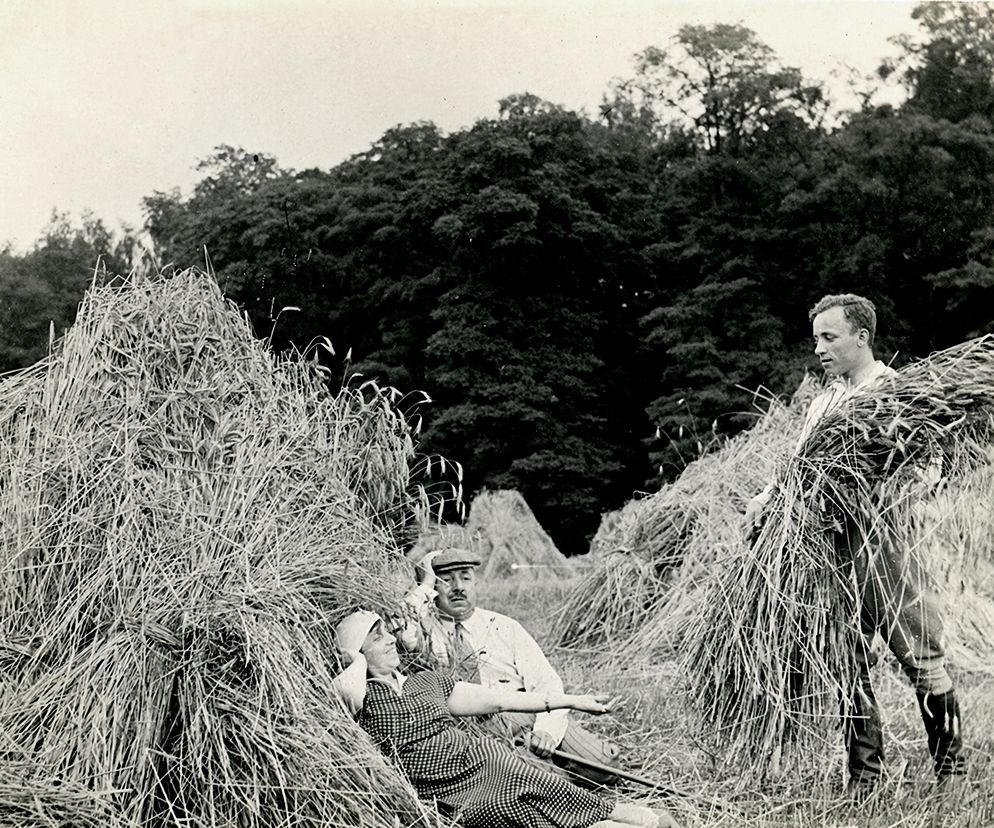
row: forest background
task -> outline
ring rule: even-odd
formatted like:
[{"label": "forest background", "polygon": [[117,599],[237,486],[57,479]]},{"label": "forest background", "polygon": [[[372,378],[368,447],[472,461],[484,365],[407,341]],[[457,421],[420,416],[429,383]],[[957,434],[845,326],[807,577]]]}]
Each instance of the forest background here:
[{"label": "forest background", "polygon": [[[500,100],[498,117],[446,135],[429,121],[391,128],[369,149],[328,170],[283,168],[275,157],[224,145],[200,163],[201,179],[191,193],[153,192],[144,201],[144,228],[111,228],[91,214],[78,225],[60,212],[30,250],[0,249],[0,370],[14,370],[37,361],[72,320],[98,258],[110,273],[126,273],[143,257],[182,267],[203,262],[205,247],[220,284],[277,348],[311,349],[338,379],[354,373],[412,392],[408,411],[423,419],[423,448],[463,464],[467,495],[483,487],[519,489],[565,554],[583,553],[603,513],[675,476],[685,464],[753,422],[763,389],[788,396],[813,363],[807,310],[823,293],[860,292],[876,301],[880,322],[877,355],[899,363],[994,329],[994,15],[986,3],[926,3],[915,8],[918,34],[899,39],[899,54],[859,86],[860,106],[839,112],[821,82],[805,78],[742,25],[684,26],[672,41],[637,54],[630,77],[612,80],[597,113],[573,112],[524,92]],[[875,105],[877,86],[898,81],[906,93],[901,104]]]}]

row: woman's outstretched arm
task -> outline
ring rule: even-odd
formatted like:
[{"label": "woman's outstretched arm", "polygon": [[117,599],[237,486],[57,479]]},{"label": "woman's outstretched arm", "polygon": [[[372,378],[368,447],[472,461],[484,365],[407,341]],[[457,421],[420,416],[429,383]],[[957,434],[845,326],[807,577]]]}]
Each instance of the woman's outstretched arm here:
[{"label": "woman's outstretched arm", "polygon": [[572,709],[595,714],[602,714],[611,711],[612,704],[607,695],[581,695],[560,693],[522,692],[485,687],[474,683],[456,682],[447,700],[448,711],[455,716],[466,716],[483,715],[502,712],[545,712],[555,709]]}]

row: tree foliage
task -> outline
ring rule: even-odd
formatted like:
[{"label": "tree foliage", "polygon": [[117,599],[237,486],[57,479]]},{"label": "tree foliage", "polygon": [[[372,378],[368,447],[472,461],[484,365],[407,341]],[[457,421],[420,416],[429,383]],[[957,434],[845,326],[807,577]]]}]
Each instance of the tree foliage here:
[{"label": "tree foliage", "polygon": [[52,339],[61,336],[74,319],[77,307],[95,273],[128,273],[136,246],[135,236],[126,228],[120,238],[115,238],[102,221],[90,214],[84,214],[80,224],[75,226],[66,213],[53,212],[48,226],[30,251],[22,255],[15,254],[9,246],[0,250],[0,371],[9,371],[32,364],[47,353]]},{"label": "tree foliage", "polygon": [[[565,552],[583,551],[602,511],[617,507],[639,487],[657,485],[711,445],[750,423],[756,388],[788,395],[812,363],[807,309],[824,293],[860,292],[878,303],[880,356],[901,360],[994,328],[994,137],[992,133],[994,25],[984,4],[926,3],[915,9],[920,34],[900,41],[901,55],[880,70],[903,84],[908,96],[901,106],[863,107],[827,129],[825,89],[784,64],[756,34],[740,25],[684,26],[670,42],[638,53],[631,77],[614,80],[595,119],[525,93],[500,100],[496,117],[448,135],[426,121],[393,127],[365,151],[328,170],[288,170],[269,155],[221,145],[204,161],[192,193],[156,192],[145,200],[146,224],[161,263],[211,261],[221,284],[276,346],[305,348],[327,335],[337,352],[314,351],[341,378],[357,373],[408,391],[423,389],[435,402],[423,412],[426,446],[462,463],[469,495],[482,486],[519,488]],[[23,365],[45,352],[50,325],[66,326],[99,255],[111,270],[128,267],[130,235],[119,243],[92,217],[77,229],[59,217],[34,249],[23,255],[0,250],[0,303],[3,368]]]},{"label": "tree foliage", "polygon": [[668,125],[675,131],[689,127],[701,147],[708,153],[742,155],[760,135],[774,128],[779,120],[800,118],[812,124],[821,123],[826,103],[821,84],[805,83],[798,69],[781,65],[774,52],[753,31],[741,25],[719,24],[712,26],[684,25],[667,48],[651,46],[635,56],[635,76],[616,81],[601,111],[610,118],[612,113],[615,121],[624,116],[644,124]]}]

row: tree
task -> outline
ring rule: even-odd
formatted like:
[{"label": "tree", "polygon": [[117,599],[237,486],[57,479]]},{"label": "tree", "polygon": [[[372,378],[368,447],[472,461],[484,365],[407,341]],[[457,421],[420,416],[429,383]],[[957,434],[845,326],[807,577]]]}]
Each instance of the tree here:
[{"label": "tree", "polygon": [[803,118],[808,124],[819,124],[827,106],[821,85],[804,83],[799,69],[781,66],[773,51],[750,30],[740,25],[717,24],[713,26],[683,25],[667,49],[651,46],[635,56],[635,77],[615,82],[601,110],[608,123],[637,122],[648,128],[679,133],[688,125],[706,152],[738,155],[745,151],[754,137],[768,130],[785,115]]},{"label": "tree", "polygon": [[[759,386],[773,384],[778,392],[798,380],[804,369],[785,347],[785,306],[796,301],[804,264],[795,260],[791,227],[783,225],[780,206],[809,174],[809,163],[824,133],[818,125],[823,100],[819,86],[804,85],[797,70],[783,68],[772,51],[749,30],[739,26],[683,27],[670,50],[648,49],[638,57],[636,80],[646,110],[658,120],[679,112],[697,137],[694,153],[660,150],[668,159],[655,194],[660,234],[644,251],[652,264],[651,305],[641,322],[654,360],[657,394],[647,407],[660,435],[649,446],[657,480],[673,476],[715,436],[734,433],[752,420],[738,413],[751,408],[751,392]],[[656,129],[662,147],[685,147],[684,132]]]},{"label": "tree", "polygon": [[[900,354],[900,360],[955,343],[990,321],[989,302],[976,302],[982,294],[960,293],[964,280],[978,278],[977,290],[983,291],[989,259],[982,240],[994,206],[994,133],[987,121],[968,119],[956,124],[919,113],[914,106],[899,112],[886,107],[859,115],[829,138],[815,161],[811,187],[794,192],[784,209],[784,216],[795,228],[796,245],[813,265],[812,286],[824,292],[840,292],[842,286],[873,297],[884,320],[879,351]],[[968,306],[960,301],[969,296],[974,301]]]},{"label": "tree", "polygon": [[449,212],[435,219],[434,234],[446,243],[446,262],[432,274],[440,291],[432,316],[435,328],[428,341],[426,381],[439,403],[439,413],[430,419],[426,438],[445,455],[465,457],[471,486],[520,488],[564,552],[583,551],[605,504],[618,505],[642,479],[639,441],[649,425],[640,413],[642,386],[634,381],[642,364],[635,323],[644,286],[645,262],[633,252],[631,218],[645,214],[648,188],[639,193],[632,173],[645,166],[631,144],[613,141],[602,129],[575,114],[528,100],[502,101],[502,119],[479,123],[470,131],[451,137],[441,172],[453,197]]},{"label": "tree", "polygon": [[901,48],[901,54],[895,59],[884,61],[880,68],[880,75],[885,78],[895,74],[908,91],[907,107],[920,113],[955,122],[977,115],[990,119],[994,116],[994,11],[988,3],[960,2],[939,3],[927,2],[915,7],[912,17],[919,21],[921,32],[917,35],[903,35],[893,39]]},{"label": "tree", "polygon": [[95,274],[100,271],[112,274],[129,272],[137,243],[131,231],[125,228],[120,238],[115,238],[102,222],[89,213],[84,214],[80,226],[74,225],[67,214],[53,211],[49,225],[29,252],[19,256],[8,247],[0,251],[0,372],[29,366],[48,352],[51,336],[60,337],[74,320],[78,305]]}]

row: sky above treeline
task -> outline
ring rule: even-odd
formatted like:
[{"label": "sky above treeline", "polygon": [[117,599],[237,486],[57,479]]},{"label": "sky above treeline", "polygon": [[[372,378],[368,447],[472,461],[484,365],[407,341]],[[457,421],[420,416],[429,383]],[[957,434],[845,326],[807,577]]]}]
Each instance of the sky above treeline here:
[{"label": "sky above treeline", "polygon": [[122,222],[141,225],[141,197],[177,186],[187,191],[198,179],[194,164],[222,143],[273,154],[283,166],[329,168],[367,147],[394,125],[429,119],[449,133],[496,114],[500,97],[526,91],[571,109],[594,112],[611,79],[632,74],[632,55],[650,45],[664,46],[683,24],[742,23],[755,31],[788,65],[799,67],[808,78],[826,81],[840,100],[846,98],[845,83],[834,75],[846,66],[868,74],[894,49],[887,38],[916,29],[906,0],[792,0],[788,2],[595,0],[143,0],[0,0],[0,240],[23,250],[38,237],[54,207],[78,217],[87,208],[114,228]]}]

